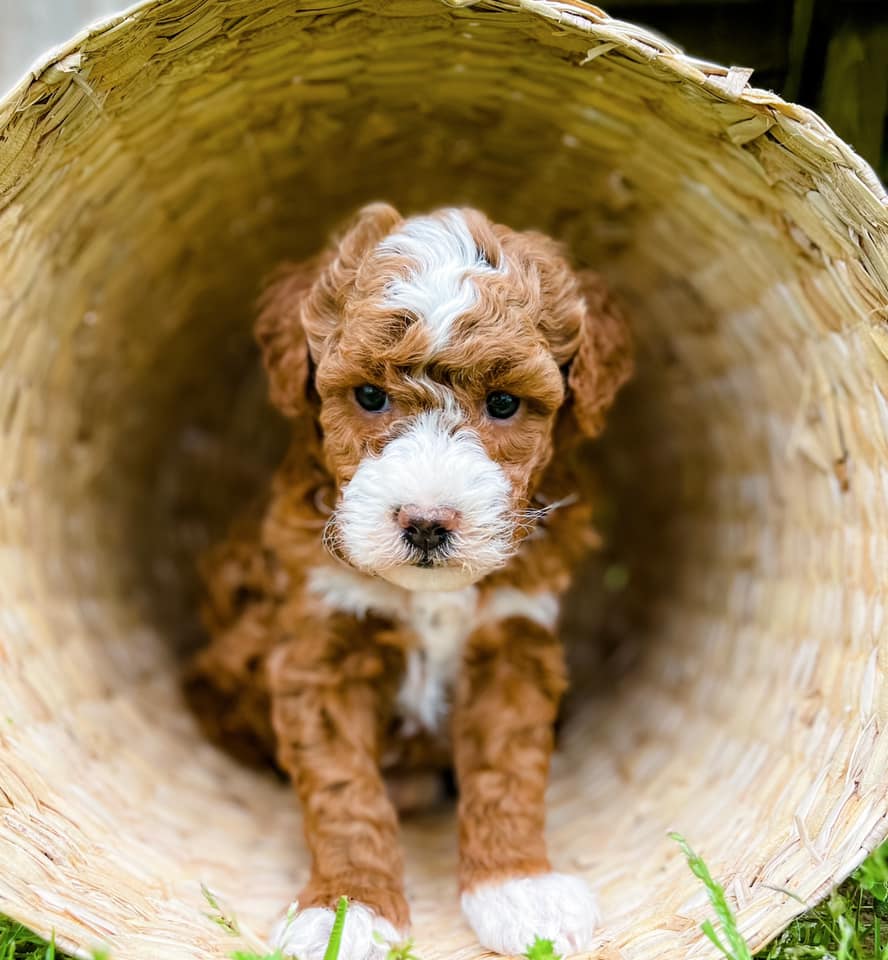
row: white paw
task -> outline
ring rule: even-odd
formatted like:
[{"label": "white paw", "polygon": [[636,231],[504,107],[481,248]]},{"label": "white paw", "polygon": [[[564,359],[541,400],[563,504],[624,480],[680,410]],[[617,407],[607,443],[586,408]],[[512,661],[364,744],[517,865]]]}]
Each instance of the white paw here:
[{"label": "white paw", "polygon": [[[330,937],[335,916],[335,910],[323,908],[310,908],[300,911],[292,909],[277,925],[271,935],[272,949],[279,949],[285,957],[297,957],[301,960],[323,960]],[[345,919],[339,955],[339,960],[385,960],[391,943],[400,944],[404,939],[404,935],[398,932],[390,922],[378,916],[368,907],[359,903],[350,903]]]},{"label": "white paw", "polygon": [[598,919],[595,901],[585,883],[576,877],[557,872],[534,876],[514,878],[501,883],[485,884],[463,894],[461,900],[463,913],[483,946],[498,953],[509,955],[520,955],[539,937],[551,940],[557,953],[564,955],[575,954],[590,949],[592,933]]}]

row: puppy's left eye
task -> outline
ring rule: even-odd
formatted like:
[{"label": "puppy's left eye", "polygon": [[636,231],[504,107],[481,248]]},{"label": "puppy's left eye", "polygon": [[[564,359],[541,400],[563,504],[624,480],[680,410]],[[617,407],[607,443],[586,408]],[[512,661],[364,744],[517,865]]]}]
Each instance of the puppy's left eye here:
[{"label": "puppy's left eye", "polygon": [[486,408],[489,415],[496,419],[509,419],[518,411],[520,404],[520,399],[508,393],[501,391],[494,391],[487,396],[486,401]]},{"label": "puppy's left eye", "polygon": [[379,412],[385,409],[388,404],[388,395],[380,388],[370,384],[365,384],[355,388],[354,394],[359,405],[365,410],[369,412]]}]

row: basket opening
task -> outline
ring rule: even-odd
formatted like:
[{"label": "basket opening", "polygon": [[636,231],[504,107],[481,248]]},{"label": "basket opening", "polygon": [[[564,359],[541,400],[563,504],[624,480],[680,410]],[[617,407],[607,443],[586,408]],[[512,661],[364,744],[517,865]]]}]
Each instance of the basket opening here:
[{"label": "basket opening", "polygon": [[[716,534],[734,526],[751,530],[768,509],[769,490],[743,494],[761,480],[768,444],[745,430],[740,405],[748,352],[742,329],[723,317],[754,306],[757,289],[715,282],[750,257],[749,269],[761,270],[764,256],[754,234],[771,232],[766,223],[739,242],[700,225],[701,209],[720,210],[725,198],[701,192],[689,175],[697,161],[677,144],[659,179],[639,175],[657,148],[635,130],[620,153],[604,114],[596,127],[590,110],[559,102],[556,89],[536,86],[550,70],[569,69],[534,51],[516,86],[488,89],[482,104],[449,63],[437,65],[436,102],[418,115],[410,84],[421,76],[367,82],[362,102],[298,106],[277,89],[260,106],[276,124],[252,153],[233,154],[225,137],[169,164],[150,201],[130,215],[107,255],[110,277],[77,328],[85,360],[62,404],[78,397],[75,431],[82,450],[103,456],[102,469],[90,476],[89,520],[73,532],[90,542],[83,569],[102,578],[98,633],[111,643],[123,624],[152,648],[148,661],[172,664],[195,642],[195,558],[261,486],[285,443],[285,427],[270,409],[251,336],[252,302],[264,272],[281,258],[307,256],[322,245],[331,228],[362,203],[385,198],[406,213],[465,202],[512,226],[540,228],[564,240],[577,261],[603,270],[626,301],[637,332],[640,372],[618,405],[600,452],[609,552],[582,577],[566,628],[579,637],[574,734],[568,726],[568,749],[599,727],[583,752],[596,763],[612,763],[614,737],[627,736],[623,711],[640,717],[634,736],[645,737],[699,680],[699,645],[711,643],[711,633],[682,625],[716,616],[739,563],[755,564],[755,546],[739,561],[733,544]],[[747,665],[727,640],[714,662],[738,683]],[[237,126],[241,105],[220,95],[226,122]],[[646,774],[668,776],[669,754],[659,752]],[[192,145],[204,131],[197,127],[175,132],[175,143]],[[143,661],[118,655],[115,670],[145,670]],[[788,265],[779,259],[767,265],[776,283]],[[575,801],[598,805],[604,798],[580,791]],[[605,800],[605,810],[622,805],[618,791]],[[627,686],[615,686],[611,668],[624,674]],[[607,695],[585,697],[589,688],[603,689]],[[745,610],[746,597],[727,598]],[[638,843],[628,835],[610,842]],[[647,687],[658,673],[656,694]]]}]

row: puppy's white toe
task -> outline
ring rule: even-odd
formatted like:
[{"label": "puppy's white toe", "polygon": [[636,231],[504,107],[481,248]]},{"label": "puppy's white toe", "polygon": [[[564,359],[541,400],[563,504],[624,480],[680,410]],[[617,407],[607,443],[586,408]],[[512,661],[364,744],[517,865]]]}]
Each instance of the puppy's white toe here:
[{"label": "puppy's white toe", "polygon": [[[272,949],[279,949],[285,957],[297,957],[301,960],[323,960],[329,941],[335,916],[335,910],[323,908],[310,908],[296,912],[292,909],[276,926],[271,937]],[[339,955],[339,960],[385,960],[389,950],[389,944],[402,942],[405,938],[390,922],[378,916],[368,907],[359,903],[350,903],[345,919]]]},{"label": "puppy's white toe", "polygon": [[463,913],[483,946],[498,953],[509,955],[521,955],[538,937],[551,940],[557,953],[569,956],[589,949],[593,931],[598,919],[595,901],[586,884],[578,877],[557,873],[548,873],[541,875],[515,878],[499,883],[485,884],[463,894],[461,900]]}]

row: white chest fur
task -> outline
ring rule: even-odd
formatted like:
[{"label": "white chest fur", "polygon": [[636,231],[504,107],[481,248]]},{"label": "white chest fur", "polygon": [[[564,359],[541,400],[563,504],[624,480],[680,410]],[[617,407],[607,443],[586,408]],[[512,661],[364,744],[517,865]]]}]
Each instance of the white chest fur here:
[{"label": "white chest fur", "polygon": [[404,733],[409,735],[420,730],[438,731],[446,717],[451,690],[459,669],[465,642],[473,630],[482,624],[515,616],[527,617],[550,629],[554,627],[559,611],[558,597],[548,591],[530,594],[511,588],[500,588],[483,596],[475,585],[453,591],[410,591],[346,568],[324,566],[312,570],[308,578],[308,589],[330,609],[363,617],[372,612],[392,619],[408,627],[416,638],[415,646],[409,650],[405,675],[398,697],[398,707],[404,721]]},{"label": "white chest fur", "polygon": [[407,622],[417,636],[418,646],[409,652],[405,679],[399,692],[398,703],[405,720],[405,735],[416,733],[418,728],[437,731],[446,715],[449,696],[461,660],[464,643],[477,622],[478,602],[478,588],[469,587],[458,591],[418,593],[410,594]]}]

